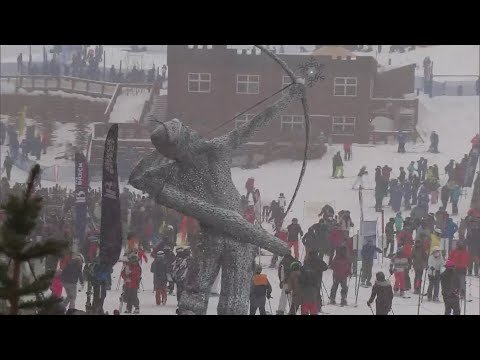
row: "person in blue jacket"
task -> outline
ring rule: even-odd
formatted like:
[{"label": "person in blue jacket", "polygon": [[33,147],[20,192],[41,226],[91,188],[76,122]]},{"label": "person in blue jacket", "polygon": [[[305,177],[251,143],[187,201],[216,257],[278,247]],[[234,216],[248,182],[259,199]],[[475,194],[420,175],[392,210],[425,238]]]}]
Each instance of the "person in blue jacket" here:
[{"label": "person in blue jacket", "polygon": [[372,271],[375,252],[382,253],[383,251],[379,248],[374,245],[372,239],[368,239],[366,244],[364,244],[361,251],[362,261],[361,281],[361,285],[368,287],[372,286],[371,281],[372,275]]},{"label": "person in blue jacket", "polygon": [[412,189],[412,185],[410,181],[408,180],[406,180],[403,184],[404,202],[405,210],[410,210],[411,208]]},{"label": "person in blue jacket", "polygon": [[401,203],[403,195],[403,190],[401,186],[397,183],[395,183],[395,184],[391,189],[392,210],[395,212],[399,212],[400,211]]},{"label": "person in blue jacket", "polygon": [[408,137],[407,134],[404,133],[400,130],[397,135],[398,147],[398,153],[405,153],[405,145],[407,141]]},{"label": "person in blue jacket", "polygon": [[449,241],[448,246],[448,251],[449,253],[452,249],[452,244],[455,233],[458,231],[458,225],[454,222],[452,218],[449,217],[447,221],[446,230],[445,228],[446,237],[447,237]]}]

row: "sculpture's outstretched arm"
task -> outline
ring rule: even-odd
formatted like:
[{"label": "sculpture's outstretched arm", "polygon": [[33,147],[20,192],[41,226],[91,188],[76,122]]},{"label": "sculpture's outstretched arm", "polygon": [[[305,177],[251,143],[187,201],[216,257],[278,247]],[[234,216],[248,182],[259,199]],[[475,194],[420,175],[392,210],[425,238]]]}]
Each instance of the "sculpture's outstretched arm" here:
[{"label": "sculpture's outstretched arm", "polygon": [[210,142],[223,147],[225,146],[231,149],[235,149],[247,142],[255,135],[258,130],[267,125],[274,119],[278,117],[282,111],[286,109],[291,103],[302,98],[305,92],[305,87],[301,82],[293,84],[289,89],[289,93],[257,115],[251,120],[223,136],[211,140]]}]

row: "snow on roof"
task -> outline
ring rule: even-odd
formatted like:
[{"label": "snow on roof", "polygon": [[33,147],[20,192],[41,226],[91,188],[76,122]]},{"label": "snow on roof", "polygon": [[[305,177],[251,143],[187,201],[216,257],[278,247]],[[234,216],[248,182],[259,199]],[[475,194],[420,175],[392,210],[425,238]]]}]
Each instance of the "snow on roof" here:
[{"label": "snow on roof", "polygon": [[[61,90],[57,91],[53,91],[49,90],[47,95],[53,96],[57,96],[65,98],[75,98],[79,100],[83,100],[95,102],[100,102],[107,103],[111,100],[107,98],[101,98],[79,94],[73,94],[62,91]],[[24,89],[18,89],[18,93],[20,94],[33,96],[46,95],[47,93],[46,92],[42,90],[38,90],[28,91]]]},{"label": "snow on roof", "polygon": [[356,55],[352,52],[340,46],[325,46],[313,51],[311,55],[316,56],[322,56],[341,57],[356,57]]}]

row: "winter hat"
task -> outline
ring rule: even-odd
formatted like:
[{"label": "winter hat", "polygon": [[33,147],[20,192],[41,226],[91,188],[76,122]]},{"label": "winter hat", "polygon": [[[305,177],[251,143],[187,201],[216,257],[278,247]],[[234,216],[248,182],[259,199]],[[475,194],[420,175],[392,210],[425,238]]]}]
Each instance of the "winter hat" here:
[{"label": "winter hat", "polygon": [[257,274],[261,274],[262,270],[263,270],[262,266],[257,264],[255,268],[255,273]]},{"label": "winter hat", "polygon": [[300,262],[296,261],[294,262],[290,265],[290,268],[292,271],[299,270],[301,265]]},{"label": "winter hat", "polygon": [[376,280],[379,281],[385,281],[385,274],[382,272],[377,272],[376,275]]},{"label": "winter hat", "polygon": [[445,264],[445,267],[448,268],[453,268],[455,267],[455,263],[451,260],[447,260]]}]

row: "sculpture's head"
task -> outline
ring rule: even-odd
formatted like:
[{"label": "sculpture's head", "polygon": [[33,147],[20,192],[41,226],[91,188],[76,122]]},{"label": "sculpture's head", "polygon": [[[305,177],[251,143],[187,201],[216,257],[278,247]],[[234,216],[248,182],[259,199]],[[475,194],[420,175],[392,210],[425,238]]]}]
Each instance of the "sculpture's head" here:
[{"label": "sculpture's head", "polygon": [[157,127],[151,136],[152,143],[161,154],[170,159],[174,160],[178,160],[189,154],[188,148],[192,143],[200,139],[200,136],[192,129],[184,125],[177,118],[170,121],[162,123]]}]

